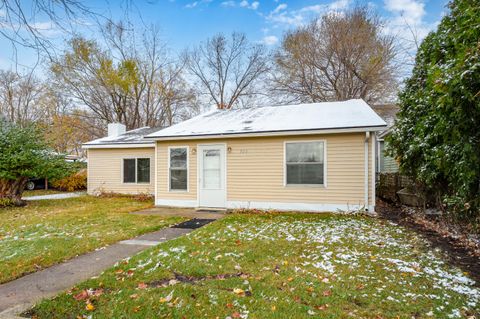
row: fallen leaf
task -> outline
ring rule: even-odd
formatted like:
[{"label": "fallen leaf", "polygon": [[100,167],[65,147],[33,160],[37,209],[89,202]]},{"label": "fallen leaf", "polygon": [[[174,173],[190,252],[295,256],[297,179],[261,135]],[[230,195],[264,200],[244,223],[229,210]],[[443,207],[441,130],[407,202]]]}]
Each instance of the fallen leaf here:
[{"label": "fallen leaf", "polygon": [[236,288],[232,290],[234,291],[233,292],[238,295],[244,295],[245,293],[246,292],[242,289],[240,288]]},{"label": "fallen leaf", "polygon": [[118,269],[114,272],[117,274],[122,274],[124,272],[123,269]]},{"label": "fallen leaf", "polygon": [[330,306],[327,304],[323,305],[313,307],[318,310],[325,310]]},{"label": "fallen leaf", "polygon": [[308,287],[307,290],[309,292],[313,292],[314,290],[314,288],[312,287]]},{"label": "fallen leaf", "polygon": [[293,281],[293,277],[290,277],[286,280],[289,282]]},{"label": "fallen leaf", "polygon": [[171,301],[173,297],[173,292],[175,291],[172,291],[165,297],[160,298],[160,302],[162,303],[169,302]]},{"label": "fallen leaf", "polygon": [[148,288],[148,285],[142,282],[140,282],[137,287],[139,289],[144,289]]},{"label": "fallen leaf", "polygon": [[129,298],[133,299],[137,299],[138,298],[138,294],[133,294],[129,296],[131,297]]},{"label": "fallen leaf", "polygon": [[94,297],[97,297],[103,294],[104,292],[105,291],[101,288],[97,289],[96,289],[91,292],[90,295]]},{"label": "fallen leaf", "polygon": [[228,303],[227,302],[226,307],[231,309],[232,308],[234,307],[232,303]]},{"label": "fallen leaf", "polygon": [[272,311],[276,311],[276,306],[274,305],[272,305],[271,308]]},{"label": "fallen leaf", "polygon": [[92,311],[95,310],[95,306],[91,303],[89,301],[86,305],[85,309],[88,311]]},{"label": "fallen leaf", "polygon": [[241,317],[240,313],[236,312],[232,313],[231,317],[234,318],[241,318]]},{"label": "fallen leaf", "polygon": [[133,312],[135,312],[135,313],[139,311],[141,307],[142,306],[137,306],[133,308]]},{"label": "fallen leaf", "polygon": [[331,296],[332,295],[332,291],[331,290],[327,290],[323,292],[323,296],[328,297],[326,296]]},{"label": "fallen leaf", "polygon": [[86,290],[82,290],[81,292],[73,296],[74,299],[78,301],[83,300],[87,298],[88,298],[88,292]]}]

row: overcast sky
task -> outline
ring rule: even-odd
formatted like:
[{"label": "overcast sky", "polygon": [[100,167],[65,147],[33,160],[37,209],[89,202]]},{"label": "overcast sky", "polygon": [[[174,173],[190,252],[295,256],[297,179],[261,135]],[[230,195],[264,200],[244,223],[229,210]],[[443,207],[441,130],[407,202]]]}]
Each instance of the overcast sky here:
[{"label": "overcast sky", "polygon": [[[304,24],[315,16],[331,11],[341,11],[358,2],[354,0],[321,1],[317,0],[297,0],[293,1],[271,0],[151,0],[111,1],[97,0],[84,3],[94,11],[115,20],[125,16],[126,11],[130,19],[140,28],[141,24],[156,24],[162,31],[162,35],[173,52],[181,52],[184,48],[194,45],[219,32],[229,33],[233,31],[245,32],[251,41],[261,42],[272,48],[278,45],[284,31]],[[385,31],[407,40],[412,40],[412,28],[421,38],[434,28],[446,11],[447,0],[373,0],[375,1],[361,2],[373,7],[387,22]],[[7,39],[0,37],[0,68],[7,69],[11,67],[16,56],[20,64],[27,66],[33,65],[37,60],[34,51],[17,46],[16,53]],[[42,31],[54,41],[57,47],[61,49],[66,35],[47,19],[37,16],[35,23]],[[76,31],[91,37],[95,36],[93,22],[83,21]],[[4,27],[1,23],[2,11],[0,8],[0,28]],[[28,1],[23,2],[28,6]]]}]

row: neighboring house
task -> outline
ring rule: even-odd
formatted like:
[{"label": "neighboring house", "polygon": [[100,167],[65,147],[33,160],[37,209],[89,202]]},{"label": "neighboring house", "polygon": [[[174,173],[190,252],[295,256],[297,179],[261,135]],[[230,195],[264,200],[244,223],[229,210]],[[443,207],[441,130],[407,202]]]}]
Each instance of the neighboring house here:
[{"label": "neighboring house", "polygon": [[385,150],[387,146],[385,139],[391,132],[395,123],[396,115],[399,111],[399,107],[394,104],[386,104],[382,105],[376,105],[372,107],[379,116],[387,123],[387,127],[384,131],[378,132],[377,139],[377,150],[376,169],[377,173],[392,173],[398,171],[398,164],[395,159],[385,154]]},{"label": "neighboring house", "polygon": [[[155,204],[182,207],[249,208],[312,211],[324,211],[347,210],[364,208],[373,211],[375,203],[375,172],[376,132],[385,130],[386,124],[363,100],[350,100],[342,102],[319,103],[232,110],[216,110],[161,130],[157,130],[147,135],[142,131],[118,132],[109,137],[87,143],[89,172],[88,192],[93,193],[100,188],[104,191],[132,193],[146,191],[155,194]],[[133,133],[138,136],[125,142],[125,136]]]}]

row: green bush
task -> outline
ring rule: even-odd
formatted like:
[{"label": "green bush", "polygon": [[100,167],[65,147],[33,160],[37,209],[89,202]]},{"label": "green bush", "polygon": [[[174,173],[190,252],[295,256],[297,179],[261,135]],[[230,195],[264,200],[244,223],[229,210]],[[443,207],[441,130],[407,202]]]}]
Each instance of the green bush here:
[{"label": "green bush", "polygon": [[62,179],[52,181],[51,184],[53,187],[63,191],[67,191],[71,192],[72,191],[83,190],[87,188],[87,169],[83,169]]},{"label": "green bush", "polygon": [[438,204],[455,219],[467,221],[480,224],[480,64],[480,7],[478,1],[468,0],[453,0],[449,5],[450,11],[442,20],[437,29],[426,37],[418,50],[412,76],[406,81],[404,89],[399,96],[401,106],[395,128],[389,138],[390,154],[399,159],[401,172],[424,184],[437,198]]}]

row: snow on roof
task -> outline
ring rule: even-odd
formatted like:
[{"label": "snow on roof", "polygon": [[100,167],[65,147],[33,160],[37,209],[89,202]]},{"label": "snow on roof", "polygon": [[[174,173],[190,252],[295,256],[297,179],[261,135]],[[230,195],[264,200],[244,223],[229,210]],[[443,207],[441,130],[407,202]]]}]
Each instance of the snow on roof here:
[{"label": "snow on roof", "polygon": [[386,124],[372,109],[366,102],[360,99],[355,99],[338,102],[329,102],[293,105],[260,107],[256,108],[229,110],[217,110],[209,112],[156,132],[149,134],[146,138],[168,139],[177,138],[239,134],[248,134],[278,132],[288,132],[314,130],[359,129],[371,128],[371,130],[385,130]]},{"label": "snow on roof", "polygon": [[151,144],[153,145],[152,141],[144,139],[144,136],[153,133],[162,129],[163,128],[151,128],[147,126],[143,127],[125,132],[126,133],[116,136],[109,136],[93,140],[83,144],[83,145],[88,147],[90,146],[113,145],[136,144],[147,144],[145,145]]}]

